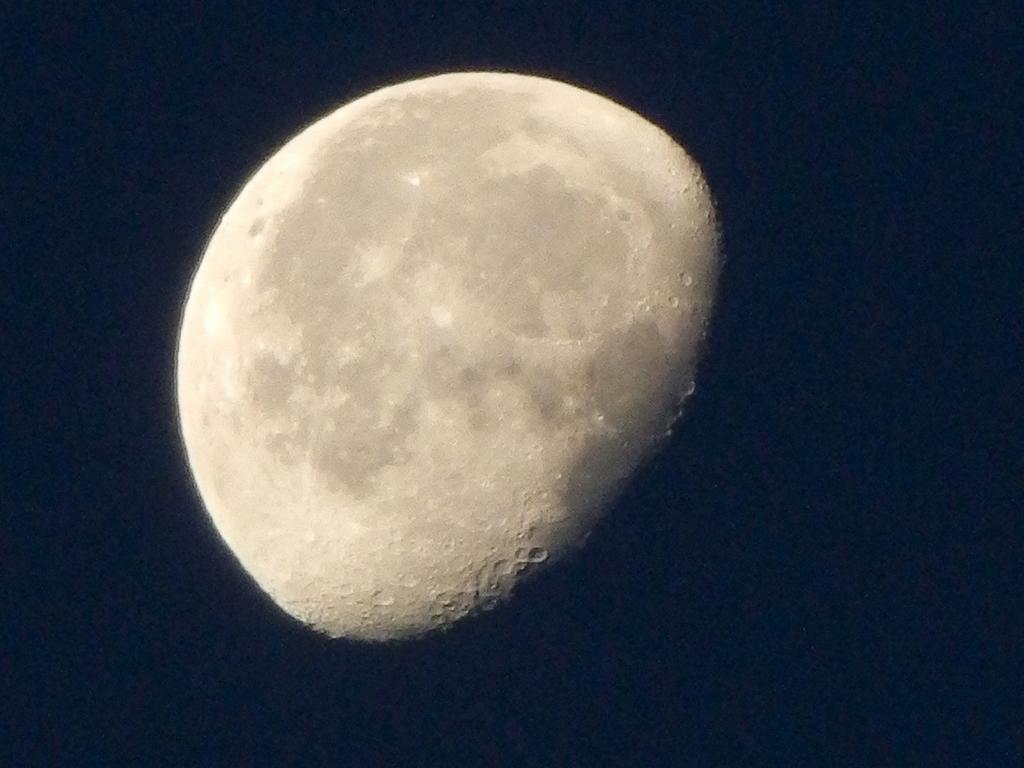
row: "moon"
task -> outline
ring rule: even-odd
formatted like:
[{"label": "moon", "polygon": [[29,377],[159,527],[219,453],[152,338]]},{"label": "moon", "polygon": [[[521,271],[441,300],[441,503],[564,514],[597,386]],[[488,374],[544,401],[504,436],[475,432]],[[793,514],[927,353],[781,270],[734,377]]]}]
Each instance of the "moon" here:
[{"label": "moon", "polygon": [[668,134],[633,111],[590,91],[551,79],[499,72],[458,72],[404,82],[361,96],[300,131],[252,175],[219,221],[195,273],[182,311],[176,366],[180,431],[196,486],[215,529],[253,580],[287,613],[322,634],[366,641],[400,640],[429,633],[508,599],[517,585],[579,548],[631,473],[663,444],[691,392],[720,267],[720,235],[711,194],[696,163]]}]

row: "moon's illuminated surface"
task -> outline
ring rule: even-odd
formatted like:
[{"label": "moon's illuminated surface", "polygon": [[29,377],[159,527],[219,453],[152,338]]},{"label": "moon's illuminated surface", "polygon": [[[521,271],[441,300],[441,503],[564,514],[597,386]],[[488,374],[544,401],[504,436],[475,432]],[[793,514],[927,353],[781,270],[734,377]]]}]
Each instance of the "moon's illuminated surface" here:
[{"label": "moon's illuminated surface", "polygon": [[182,434],[198,489],[217,530],[251,576],[286,612],[326,634],[362,639],[397,639],[437,629],[508,597],[515,584],[580,545],[624,479],[658,446],[689,392],[719,267],[719,237],[710,194],[694,161],[660,129],[615,102],[561,82],[506,73],[456,73],[401,83],[353,101],[300,132],[257,171],[224,214],[194,276],[180,328],[177,381]]}]

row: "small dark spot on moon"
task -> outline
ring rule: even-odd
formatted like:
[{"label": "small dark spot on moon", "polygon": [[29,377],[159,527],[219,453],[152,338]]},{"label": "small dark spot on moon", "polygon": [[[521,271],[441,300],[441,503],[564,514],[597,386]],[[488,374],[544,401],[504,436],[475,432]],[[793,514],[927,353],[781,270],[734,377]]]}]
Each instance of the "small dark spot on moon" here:
[{"label": "small dark spot on moon", "polygon": [[590,394],[598,411],[605,414],[610,424],[620,426],[652,420],[668,404],[663,402],[664,395],[659,392],[659,383],[672,375],[672,362],[655,322],[648,320],[607,336],[595,352],[588,371]]},{"label": "small dark spot on moon", "polygon": [[464,385],[468,388],[475,388],[482,382],[483,378],[479,370],[472,367],[465,367],[460,372],[460,377]]},{"label": "small dark spot on moon", "polygon": [[263,229],[265,225],[265,220],[262,218],[256,218],[248,230],[249,235],[254,237],[258,235]]},{"label": "small dark spot on moon", "polygon": [[468,422],[471,429],[478,432],[493,431],[497,426],[497,421],[492,413],[482,408],[476,407],[469,410]]},{"label": "small dark spot on moon", "polygon": [[277,414],[282,412],[292,391],[291,370],[277,361],[272,355],[261,355],[252,362],[247,378],[249,396],[253,407],[263,413]]},{"label": "small dark spot on moon", "polygon": [[622,221],[629,221],[631,218],[631,214],[627,210],[623,209],[617,209],[616,214],[617,218]]},{"label": "small dark spot on moon", "polygon": [[568,474],[566,486],[563,492],[563,498],[568,510],[579,513],[602,508],[621,491],[628,472],[628,463],[626,446],[613,439],[596,437],[592,437],[587,439]]}]

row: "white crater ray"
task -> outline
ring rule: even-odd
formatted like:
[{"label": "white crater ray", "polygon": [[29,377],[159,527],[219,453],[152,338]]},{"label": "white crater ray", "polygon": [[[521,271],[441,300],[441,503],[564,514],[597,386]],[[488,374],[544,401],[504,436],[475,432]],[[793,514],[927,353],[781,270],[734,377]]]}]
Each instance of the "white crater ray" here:
[{"label": "white crater ray", "polygon": [[695,162],[661,129],[611,100],[561,82],[514,73],[444,74],[387,87],[351,102],[297,134],[253,175],[222,217],[195,274],[183,313],[177,359],[178,402],[183,440],[200,495],[219,534],[259,586],[288,613],[325,634],[368,640],[401,639],[441,628],[506,598],[518,583],[579,546],[623,482],[661,443],[689,392],[720,265],[719,235],[710,193]]}]

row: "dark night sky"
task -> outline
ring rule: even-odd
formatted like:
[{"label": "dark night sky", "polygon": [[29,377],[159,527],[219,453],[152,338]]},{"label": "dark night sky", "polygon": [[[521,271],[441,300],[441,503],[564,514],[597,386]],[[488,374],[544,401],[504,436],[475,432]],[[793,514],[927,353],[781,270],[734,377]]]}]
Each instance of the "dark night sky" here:
[{"label": "dark night sky", "polygon": [[[1021,766],[1024,748],[1024,541],[1019,379],[1011,386],[1024,344],[1019,299],[1020,238],[999,206],[1020,197],[1009,96],[1021,90],[1021,68],[1001,52],[1016,23],[975,3],[917,13],[764,12],[754,3],[691,9],[686,2],[589,2],[363,5],[351,10],[275,13],[211,2],[156,12],[58,9],[8,18],[0,35],[3,208],[0,212],[0,497],[5,608],[0,668],[0,765],[675,766]],[[682,430],[661,458],[643,470],[580,556],[525,586],[509,606],[415,645],[371,648],[317,637],[285,617],[243,574],[206,522],[179,443],[173,394],[174,338],[188,281],[218,216],[254,167],[298,128],[353,97],[394,81],[454,69],[508,69],[560,78],[606,94],[664,126],[700,162],[718,202],[728,255],[710,344]]]}]

